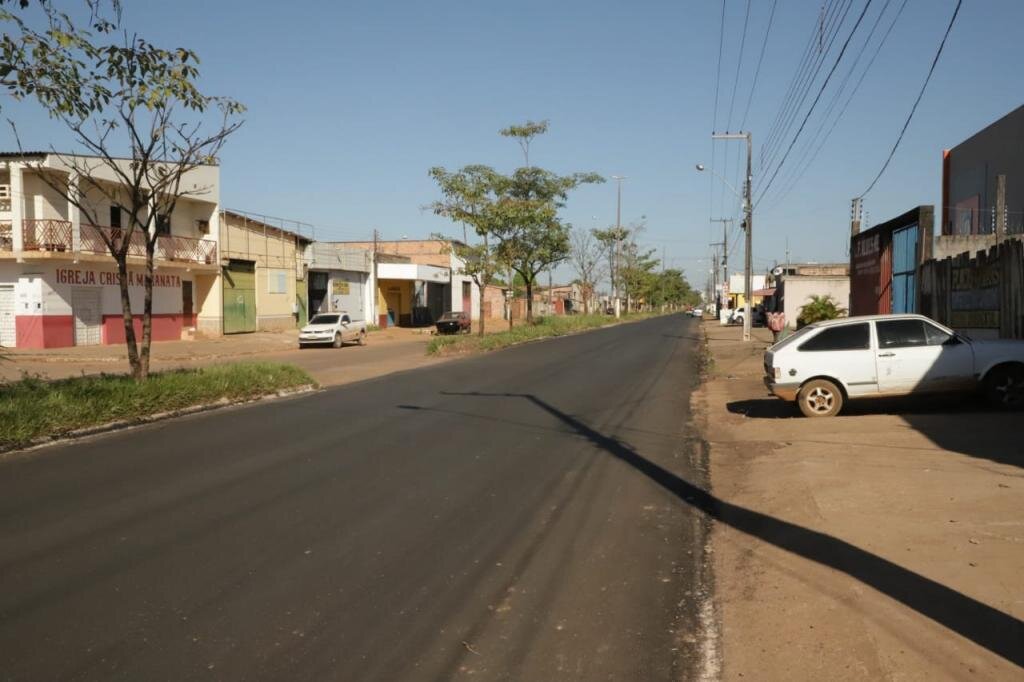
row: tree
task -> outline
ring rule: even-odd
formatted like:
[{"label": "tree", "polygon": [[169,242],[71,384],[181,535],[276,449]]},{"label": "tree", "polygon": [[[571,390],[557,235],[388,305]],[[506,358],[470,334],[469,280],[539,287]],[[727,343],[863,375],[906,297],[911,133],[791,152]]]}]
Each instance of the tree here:
[{"label": "tree", "polygon": [[624,226],[611,226],[605,229],[593,229],[592,233],[601,246],[608,260],[608,270],[611,295],[617,298],[619,285],[618,258],[621,243],[629,236],[629,228]]},{"label": "tree", "polygon": [[485,334],[485,290],[501,266],[494,249],[490,243],[490,237],[503,217],[497,209],[498,192],[503,185],[499,174],[489,167],[481,165],[472,165],[455,172],[449,172],[440,167],[431,168],[429,174],[440,186],[443,199],[428,206],[435,214],[472,227],[477,236],[483,239],[483,243],[475,245],[452,242],[455,253],[464,262],[463,273],[471,277],[479,290],[479,335]]},{"label": "tree", "polygon": [[577,275],[577,280],[583,297],[584,313],[589,315],[590,309],[590,303],[596,290],[597,282],[602,275],[602,268],[601,261],[603,254],[603,247],[590,230],[574,229],[571,234],[570,250],[569,259]]},{"label": "tree", "polygon": [[431,206],[435,213],[473,226],[479,236],[488,240],[488,249],[492,249],[493,262],[507,267],[522,278],[526,291],[527,321],[533,320],[533,288],[537,275],[544,269],[565,260],[569,254],[569,228],[559,220],[558,212],[564,205],[570,191],[582,184],[604,181],[598,174],[580,173],[563,176],[529,165],[529,145],[533,138],[547,130],[547,122],[529,122],[520,126],[511,126],[501,131],[502,135],[515,138],[520,142],[527,165],[517,169],[510,175],[504,175],[485,165],[471,165],[453,173],[441,168],[432,168],[430,174],[441,186],[443,199]]},{"label": "tree", "polygon": [[844,316],[847,311],[843,308],[839,306],[837,301],[830,295],[812,295],[808,298],[809,302],[802,306],[797,321],[798,328],[817,322],[834,319]]},{"label": "tree", "polygon": [[[120,40],[103,42],[104,36],[113,36],[114,24],[93,14],[92,27],[96,35],[75,29],[71,20],[42,1],[48,21],[38,30],[6,11],[0,17],[19,31],[16,37],[5,34],[0,44],[0,83],[16,100],[33,96],[46,113],[66,126],[82,153],[62,154],[50,149],[67,173],[58,175],[38,167],[44,182],[80,211],[86,222],[102,224],[87,196],[91,190],[127,215],[128,227],[98,232],[117,266],[128,359],[134,379],[142,381],[148,376],[152,330],[153,276],[159,223],[171,216],[180,198],[208,193],[209,187],[195,183],[198,168],[214,164],[228,136],[240,127],[244,107],[232,99],[205,95],[198,89],[198,56],[186,48],[164,49],[151,44],[137,36],[124,33]],[[128,255],[136,234],[145,236],[144,297],[141,345],[136,336],[129,296]],[[98,1],[87,3],[92,8],[98,7]]]}]

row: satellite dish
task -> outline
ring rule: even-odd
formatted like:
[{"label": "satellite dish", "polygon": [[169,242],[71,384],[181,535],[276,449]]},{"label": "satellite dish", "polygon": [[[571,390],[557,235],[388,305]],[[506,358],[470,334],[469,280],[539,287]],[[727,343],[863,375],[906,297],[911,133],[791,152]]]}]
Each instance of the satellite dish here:
[{"label": "satellite dish", "polygon": [[784,270],[782,267],[776,267],[771,271],[774,276],[779,276],[783,274]]}]

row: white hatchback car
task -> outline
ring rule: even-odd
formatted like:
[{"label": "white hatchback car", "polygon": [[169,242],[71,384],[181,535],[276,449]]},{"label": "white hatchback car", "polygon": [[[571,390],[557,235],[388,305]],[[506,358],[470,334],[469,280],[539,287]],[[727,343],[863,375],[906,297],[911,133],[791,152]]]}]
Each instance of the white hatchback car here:
[{"label": "white hatchback car", "polygon": [[977,341],[957,333],[921,315],[903,314],[844,318],[809,325],[767,349],[764,354],[765,382],[771,393],[785,400],[796,401],[803,414],[809,417],[825,417],[837,415],[847,399],[983,390],[993,405],[1006,409],[1024,408],[1024,341],[1010,340]]}]

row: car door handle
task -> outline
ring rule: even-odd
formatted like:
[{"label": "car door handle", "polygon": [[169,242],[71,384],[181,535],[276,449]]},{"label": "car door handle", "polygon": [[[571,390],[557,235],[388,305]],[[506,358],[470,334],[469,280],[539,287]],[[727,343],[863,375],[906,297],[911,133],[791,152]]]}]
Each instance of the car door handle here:
[{"label": "car door handle", "polygon": [[896,353],[890,352],[886,352],[888,353],[881,353],[877,356],[879,357],[894,357]]}]

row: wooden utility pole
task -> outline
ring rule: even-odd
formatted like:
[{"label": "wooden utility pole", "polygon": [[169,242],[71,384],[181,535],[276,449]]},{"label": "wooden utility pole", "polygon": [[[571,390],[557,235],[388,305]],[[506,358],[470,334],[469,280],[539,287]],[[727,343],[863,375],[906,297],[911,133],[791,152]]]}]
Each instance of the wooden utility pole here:
[{"label": "wooden utility pole", "polygon": [[862,205],[862,201],[861,197],[852,198],[851,213],[851,236],[857,235],[860,231],[861,227]]},{"label": "wooden utility pole", "polygon": [[745,232],[745,262],[744,273],[745,285],[744,289],[745,305],[743,328],[743,341],[751,341],[752,309],[752,229],[753,215],[752,192],[752,136],[750,132],[740,132],[738,133],[712,134],[712,139],[735,140],[745,140],[747,148],[747,164],[745,189],[743,198],[745,206],[745,217],[743,225]]}]

